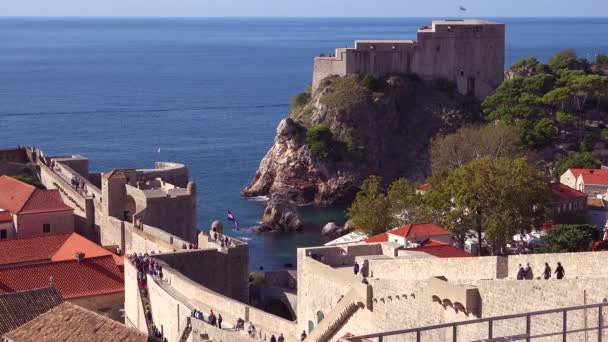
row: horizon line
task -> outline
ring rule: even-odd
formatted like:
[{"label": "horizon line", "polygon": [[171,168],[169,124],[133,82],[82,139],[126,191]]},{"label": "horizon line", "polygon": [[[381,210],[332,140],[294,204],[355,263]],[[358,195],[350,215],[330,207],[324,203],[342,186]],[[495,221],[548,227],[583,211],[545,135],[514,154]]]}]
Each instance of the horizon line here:
[{"label": "horizon line", "polygon": [[482,16],[396,16],[197,16],[185,15],[167,16],[145,15],[0,15],[0,19],[20,18],[27,19],[25,18],[41,19],[46,18],[59,19],[80,18],[85,19],[90,18],[92,19],[97,18],[101,19],[106,18],[143,19],[422,19],[443,18],[468,19],[482,18],[527,19],[534,19],[538,18],[547,19],[608,19],[608,16]]}]

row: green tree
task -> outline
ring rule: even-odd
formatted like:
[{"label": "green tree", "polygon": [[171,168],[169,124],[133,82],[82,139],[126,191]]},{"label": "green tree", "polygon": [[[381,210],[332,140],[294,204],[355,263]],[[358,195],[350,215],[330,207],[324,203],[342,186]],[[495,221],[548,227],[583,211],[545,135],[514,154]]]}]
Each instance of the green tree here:
[{"label": "green tree", "polygon": [[481,157],[489,157],[495,160],[501,157],[516,157],[520,152],[520,142],[518,131],[512,127],[500,122],[493,122],[485,125],[475,126],[469,126],[458,129],[456,132],[434,138],[430,144],[429,151],[432,169],[436,173],[447,169],[451,169],[463,166]]},{"label": "green tree", "polygon": [[558,111],[556,114],[556,120],[560,123],[571,123],[576,121],[577,119],[577,117],[573,114],[566,111]]},{"label": "green tree", "polygon": [[377,176],[370,176],[364,181],[351,206],[347,211],[347,217],[351,220],[353,225],[357,230],[373,235],[386,231],[390,226],[392,220],[389,214],[389,204],[383,191],[381,178]]},{"label": "green tree", "polygon": [[540,63],[537,58],[533,57],[525,57],[515,62],[511,65],[511,69],[518,69],[523,68],[531,70],[535,70],[538,66]]},{"label": "green tree", "polygon": [[607,67],[608,65],[608,56],[605,54],[601,54],[601,53],[596,55],[595,62],[594,62],[596,66],[601,67]]},{"label": "green tree", "polygon": [[582,224],[576,224],[574,225],[558,225],[541,238],[540,246],[535,249],[536,252],[541,253],[555,253],[578,252],[591,251],[593,241],[597,238],[597,230],[594,225]]},{"label": "green tree", "polygon": [[477,232],[479,241],[481,241],[482,231],[486,232],[486,240],[494,246],[493,251],[499,251],[512,235],[527,229],[542,219],[549,196],[548,190],[542,173],[531,166],[523,159],[500,158],[494,161],[486,157],[474,161],[467,165],[450,171],[429,191],[430,197],[425,204],[431,206],[430,211],[445,217],[439,219],[447,227],[459,235],[463,235],[462,228],[457,222],[465,222]]},{"label": "green tree", "polygon": [[401,178],[394,181],[389,187],[387,194],[387,199],[389,206],[389,216],[391,220],[391,227],[401,226],[407,223],[414,223],[427,221],[422,204],[423,198],[421,194],[416,194],[416,190],[413,184],[403,178]]},{"label": "green tree", "polygon": [[565,69],[576,70],[587,70],[589,67],[589,63],[586,59],[577,57],[576,52],[572,49],[566,49],[558,52],[550,58],[548,64],[555,73],[559,73]]},{"label": "green tree", "polygon": [[590,152],[576,152],[561,157],[556,161],[553,170],[553,177],[559,177],[569,169],[572,168],[597,168],[602,164],[598,157],[594,154]]},{"label": "green tree", "polygon": [[311,151],[314,155],[322,157],[326,159],[330,157],[333,135],[330,129],[327,125],[318,125],[311,128],[307,130],[306,135],[306,144],[310,147]]}]

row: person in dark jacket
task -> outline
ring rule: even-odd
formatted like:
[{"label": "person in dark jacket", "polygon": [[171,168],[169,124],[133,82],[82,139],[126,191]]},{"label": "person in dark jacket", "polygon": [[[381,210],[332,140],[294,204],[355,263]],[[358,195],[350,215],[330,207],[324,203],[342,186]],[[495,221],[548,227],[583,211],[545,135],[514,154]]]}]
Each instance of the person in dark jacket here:
[{"label": "person in dark jacket", "polygon": [[545,267],[543,273],[543,277],[546,281],[547,280],[551,278],[551,268],[548,263],[545,263]]},{"label": "person in dark jacket", "polygon": [[564,277],[565,273],[565,271],[563,267],[559,261],[557,264],[556,272],[555,270],[556,278],[558,279],[562,279]]},{"label": "person in dark jacket", "polygon": [[357,275],[359,272],[360,267],[358,263],[355,260],[354,268],[353,270],[355,275]]}]

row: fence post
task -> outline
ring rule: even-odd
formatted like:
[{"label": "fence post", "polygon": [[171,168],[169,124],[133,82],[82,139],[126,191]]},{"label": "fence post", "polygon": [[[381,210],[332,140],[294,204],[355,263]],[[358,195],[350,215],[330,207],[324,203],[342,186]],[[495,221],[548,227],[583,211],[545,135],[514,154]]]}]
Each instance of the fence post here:
[{"label": "fence post", "polygon": [[603,305],[600,305],[598,308],[598,342],[602,342],[603,324]]},{"label": "fence post", "polygon": [[530,342],[531,340],[530,335],[531,337],[531,316],[530,314],[526,314],[526,342]]},{"label": "fence post", "polygon": [[491,318],[488,322],[488,339],[492,339],[493,337],[493,321]]},{"label": "fence post", "polygon": [[453,342],[457,342],[457,326],[455,323],[453,326],[453,333],[452,331],[453,336],[452,340]]},{"label": "fence post", "polygon": [[563,313],[563,318],[562,322],[563,326],[562,333],[562,341],[565,342],[566,342],[567,338],[567,310],[564,310]]},{"label": "fence post", "polygon": [[416,342],[421,342],[421,334],[420,330],[417,330],[416,333]]}]

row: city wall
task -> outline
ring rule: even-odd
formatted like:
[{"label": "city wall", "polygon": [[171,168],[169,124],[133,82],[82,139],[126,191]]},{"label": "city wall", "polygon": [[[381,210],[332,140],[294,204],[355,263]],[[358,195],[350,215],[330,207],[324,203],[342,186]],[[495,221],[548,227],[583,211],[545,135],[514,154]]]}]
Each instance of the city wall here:
[{"label": "city wall", "polygon": [[97,296],[83,297],[79,298],[69,299],[69,302],[105,316],[118,322],[124,323],[124,319],[121,312],[124,308],[125,304],[125,292],[119,292],[119,293]]},{"label": "city wall", "polygon": [[151,180],[158,178],[160,178],[164,181],[175,185],[184,189],[187,185],[189,180],[188,169],[184,164],[169,162],[155,162],[155,169],[137,169],[136,171],[138,179]]},{"label": "city wall", "polygon": [[127,260],[125,260],[124,267],[125,291],[124,295],[125,297],[124,305],[125,315],[125,325],[136,328],[143,332],[147,333],[146,321],[142,303],[138,287],[137,274],[137,269]]}]

